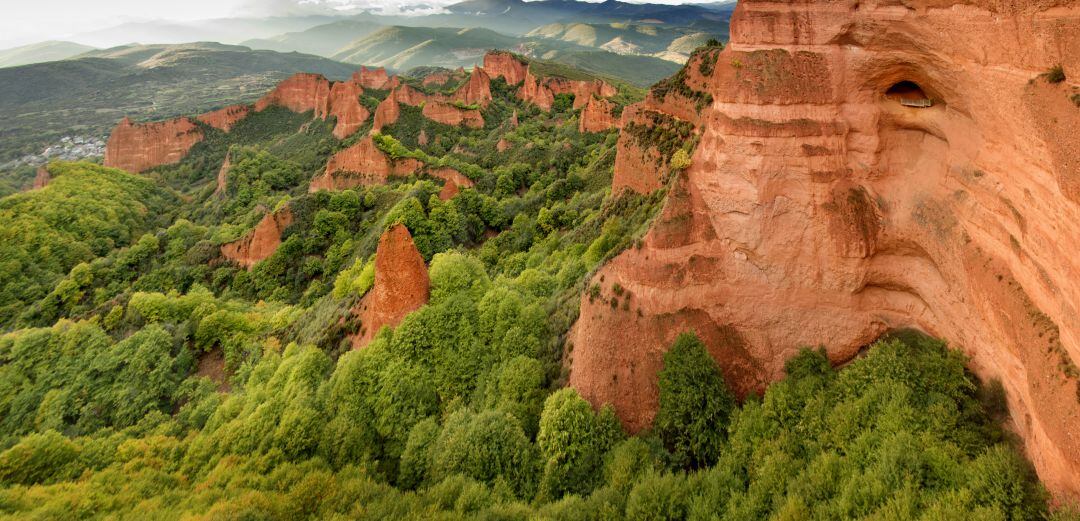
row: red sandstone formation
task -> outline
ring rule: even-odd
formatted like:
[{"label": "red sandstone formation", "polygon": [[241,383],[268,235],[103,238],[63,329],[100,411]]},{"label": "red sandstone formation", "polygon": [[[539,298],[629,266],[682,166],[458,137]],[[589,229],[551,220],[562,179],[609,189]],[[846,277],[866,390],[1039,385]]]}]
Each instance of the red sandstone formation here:
[{"label": "red sandstone formation", "polygon": [[440,86],[444,85],[450,81],[451,77],[450,71],[438,71],[425,76],[422,80],[422,85],[426,87],[431,86]]},{"label": "red sandstone formation", "polygon": [[405,316],[426,304],[430,293],[430,283],[426,266],[422,257],[416,248],[408,229],[402,224],[396,224],[386,231],[380,239],[375,258],[375,280],[371,289],[352,312],[360,318],[361,331],[351,338],[354,349],[362,348],[384,327],[395,327]]},{"label": "red sandstone formation", "polygon": [[363,66],[360,71],[354,73],[353,80],[364,88],[384,90],[395,87],[394,82],[388,75],[385,68],[369,69]]},{"label": "red sandstone formation", "polygon": [[[700,120],[702,136],[690,166],[673,185],[665,207],[639,247],[626,250],[603,267],[591,282],[602,287],[600,298],[582,300],[579,320],[572,332],[571,384],[594,404],[611,403],[631,430],[649,426],[657,405],[657,375],[664,352],[681,331],[696,330],[739,393],[757,391],[783,375],[783,364],[803,346],[823,345],[835,364],[851,359],[861,348],[891,328],[915,327],[945,339],[970,356],[972,369],[984,379],[999,378],[1005,387],[1012,419],[1045,485],[1063,496],[1080,494],[1080,400],[1076,368],[1080,358],[1080,259],[1073,250],[1080,241],[1080,114],[1066,106],[1065,88],[1031,80],[1055,63],[1080,74],[1080,11],[1074,1],[910,0],[898,2],[742,0],[732,20],[730,45],[705,68],[689,67],[685,85],[712,98],[652,100],[673,105],[663,111]],[[884,94],[902,80],[916,83],[934,103],[930,108],[907,108]],[[609,304],[612,297],[627,302],[627,310]],[[632,160],[619,149],[624,165]]]},{"label": "red sandstone formation", "polygon": [[490,89],[490,76],[480,67],[475,67],[470,75],[469,80],[455,91],[450,99],[469,105],[475,104],[485,108],[493,98]]},{"label": "red sandstone formation", "polygon": [[554,102],[554,95],[550,89],[542,82],[532,75],[527,68],[525,72],[525,77],[517,93],[518,98],[536,105],[546,111],[551,109]]},{"label": "red sandstone formation", "polygon": [[503,51],[491,51],[484,55],[483,67],[492,78],[502,77],[508,85],[513,86],[518,84],[524,81],[528,66],[511,53]]},{"label": "red sandstone formation", "polygon": [[614,128],[618,125],[618,121],[613,113],[614,104],[606,99],[597,98],[590,94],[588,100],[581,112],[579,123],[579,131],[583,133],[588,132],[602,132]]},{"label": "red sandstone formation", "polygon": [[421,129],[420,133],[419,133],[417,141],[420,146],[424,146],[428,145],[429,141],[428,137],[424,129]]},{"label": "red sandstone formation", "polygon": [[405,158],[395,161],[378,149],[371,136],[366,136],[355,144],[335,154],[328,162],[324,174],[312,180],[308,191],[315,192],[321,189],[330,190],[341,190],[361,186],[385,183],[390,176],[409,176],[424,166],[421,162],[412,158]]},{"label": "red sandstone formation", "polygon": [[44,165],[37,168],[35,178],[33,182],[32,189],[35,190],[43,188],[49,184],[51,180],[51,176],[48,170]]},{"label": "red sandstone formation", "polygon": [[502,138],[496,143],[496,148],[498,152],[504,152],[512,147],[512,143],[504,138]]},{"label": "red sandstone formation", "polygon": [[428,100],[428,96],[422,92],[408,85],[402,85],[394,89],[393,93],[397,101],[412,106],[419,106],[423,104]]},{"label": "red sandstone formation", "polygon": [[197,116],[197,119],[201,122],[228,133],[235,124],[246,117],[250,112],[252,107],[248,105],[239,104],[241,105],[232,105]]},{"label": "red sandstone formation", "polygon": [[516,128],[519,126],[519,122],[518,115],[516,110],[514,110],[510,120],[509,120],[511,128]]},{"label": "red sandstone formation", "polygon": [[293,222],[293,215],[287,206],[275,213],[268,212],[252,231],[239,240],[222,245],[221,252],[224,257],[249,270],[257,263],[271,256],[281,244],[281,233]]},{"label": "red sandstone formation", "polygon": [[557,77],[550,77],[543,80],[544,85],[556,95],[561,94],[573,94],[575,97],[573,108],[578,109],[583,108],[594,95],[603,98],[614,96],[617,92],[615,88],[603,81],[598,79],[591,81],[577,80],[573,80]]},{"label": "red sandstone formation", "polygon": [[333,133],[335,137],[342,139],[354,133],[368,117],[370,113],[358,102],[363,90],[360,83],[355,80],[332,83],[321,75],[308,73],[298,73],[278,84],[276,88],[255,103],[255,111],[261,111],[271,106],[280,106],[296,112],[314,111],[316,117],[324,119],[331,116],[336,118],[336,124]]},{"label": "red sandstone formation", "polygon": [[479,110],[473,109],[465,109],[454,106],[450,104],[435,100],[429,100],[424,106],[422,110],[423,116],[434,121],[445,124],[455,126],[462,125],[472,128],[482,128],[484,125],[484,120]]},{"label": "red sandstone formation", "polygon": [[228,173],[231,166],[230,154],[228,152],[220,168],[216,178],[216,187],[214,195],[224,194],[227,189],[227,185]]},{"label": "red sandstone formation", "polygon": [[378,105],[375,112],[372,129],[374,131],[381,131],[383,128],[396,122],[400,116],[400,108],[396,96],[397,88],[382,101]]},{"label": "red sandstone formation", "polygon": [[443,180],[444,184],[442,189],[439,194],[439,198],[444,201],[449,199],[458,194],[461,188],[468,188],[474,186],[474,182],[463,174],[455,169],[448,167],[442,167],[428,172],[430,176]]},{"label": "red sandstone formation", "polygon": [[203,133],[196,123],[189,118],[184,117],[158,122],[135,124],[126,117],[113,129],[107,142],[104,161],[105,166],[119,168],[136,173],[158,166],[178,163],[195,144],[205,139]]}]

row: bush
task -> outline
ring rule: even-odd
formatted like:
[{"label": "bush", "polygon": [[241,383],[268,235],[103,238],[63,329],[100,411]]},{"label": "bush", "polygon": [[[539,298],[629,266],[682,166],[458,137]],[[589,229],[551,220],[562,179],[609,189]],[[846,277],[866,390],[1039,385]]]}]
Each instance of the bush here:
[{"label": "bush", "polygon": [[1062,65],[1059,64],[1054,66],[1044,73],[1044,76],[1047,82],[1054,84],[1062,83],[1067,79]]},{"label": "bush", "polygon": [[594,412],[590,404],[580,397],[574,389],[566,388],[551,395],[545,402],[537,438],[537,444],[544,462],[541,484],[540,497],[546,500],[555,500],[566,494],[586,495],[599,485],[604,454],[624,436],[611,407],[606,407],[598,414]]},{"label": "bush", "polygon": [[734,397],[725,384],[719,368],[698,338],[693,333],[683,333],[675,342],[672,347],[664,356],[664,367],[659,376],[660,404],[654,423],[656,431],[672,455],[673,460],[677,466],[692,469],[708,467],[717,461],[725,436],[729,416],[736,405]]}]

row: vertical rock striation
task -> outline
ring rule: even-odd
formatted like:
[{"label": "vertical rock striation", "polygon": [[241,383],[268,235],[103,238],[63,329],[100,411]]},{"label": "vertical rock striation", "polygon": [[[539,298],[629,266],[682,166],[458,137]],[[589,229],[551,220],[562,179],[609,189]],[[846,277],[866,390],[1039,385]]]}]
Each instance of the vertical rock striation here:
[{"label": "vertical rock striation", "polygon": [[204,134],[197,124],[188,117],[183,117],[159,122],[145,123],[134,123],[126,116],[112,131],[106,145],[104,165],[137,173],[155,167],[179,162],[193,146],[204,139]]}]

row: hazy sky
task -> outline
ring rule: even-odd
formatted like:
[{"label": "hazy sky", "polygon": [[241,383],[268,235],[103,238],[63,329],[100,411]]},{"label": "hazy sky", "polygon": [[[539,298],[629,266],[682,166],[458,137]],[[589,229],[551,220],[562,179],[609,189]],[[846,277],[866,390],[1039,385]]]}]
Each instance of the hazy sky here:
[{"label": "hazy sky", "polygon": [[[390,12],[414,9],[420,3],[429,11],[460,0],[1,0],[0,5],[0,48],[51,39],[62,39],[75,34],[113,26],[124,22],[157,19],[183,21],[222,17],[239,14],[271,14],[285,11],[300,12],[325,12],[363,8],[373,8]],[[655,3],[687,3],[713,0],[648,0]],[[628,0],[638,2],[645,0]]]}]

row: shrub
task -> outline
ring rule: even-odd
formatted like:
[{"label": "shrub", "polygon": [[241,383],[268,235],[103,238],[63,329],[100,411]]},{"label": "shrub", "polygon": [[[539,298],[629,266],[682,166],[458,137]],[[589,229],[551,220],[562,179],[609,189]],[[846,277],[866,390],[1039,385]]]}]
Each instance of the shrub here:
[{"label": "shrub", "polygon": [[672,347],[664,356],[664,367],[659,375],[660,405],[655,420],[656,431],[672,455],[673,460],[678,466],[688,468],[702,468],[712,465],[717,460],[724,439],[729,417],[735,406],[735,398],[726,386],[718,366],[706,350],[704,345],[693,333],[685,333],[676,340]]},{"label": "shrub", "polygon": [[573,388],[565,388],[549,396],[544,405],[537,442],[544,463],[540,494],[546,500],[558,499],[565,494],[587,494],[600,483],[603,455],[624,436],[611,407],[606,407],[598,414],[594,412],[591,405],[578,395]]},{"label": "shrub", "polygon": [[1052,67],[1046,72],[1043,74],[1046,81],[1053,84],[1061,83],[1065,81],[1066,77],[1063,65],[1059,64]]}]

